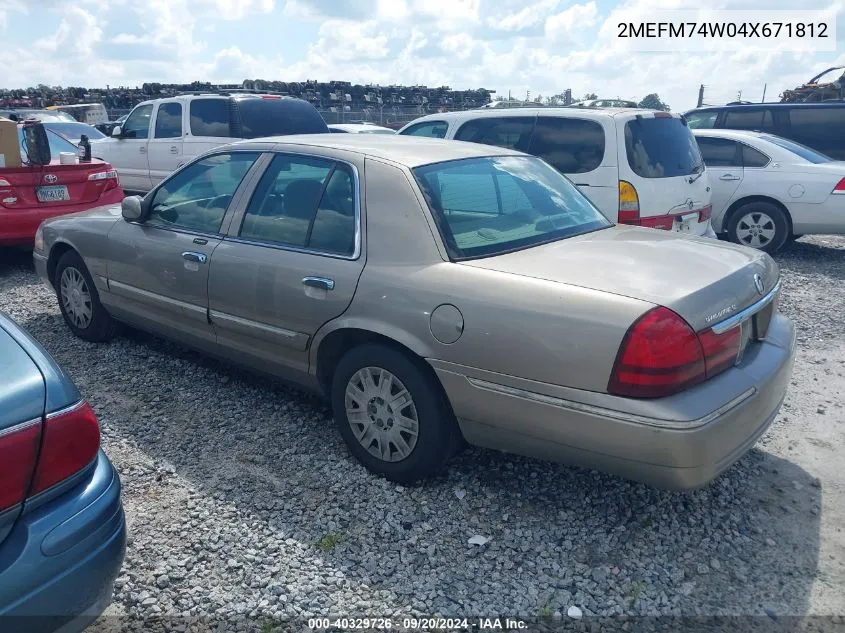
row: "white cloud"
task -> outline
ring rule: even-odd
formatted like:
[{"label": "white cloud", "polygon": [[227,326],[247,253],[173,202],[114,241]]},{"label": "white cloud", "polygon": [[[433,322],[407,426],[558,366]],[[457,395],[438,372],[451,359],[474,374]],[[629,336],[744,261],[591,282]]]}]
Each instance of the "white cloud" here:
[{"label": "white cloud", "polygon": [[545,24],[545,33],[547,38],[553,39],[566,37],[575,32],[594,26],[598,21],[598,12],[596,3],[592,0],[584,4],[576,4],[561,12],[547,18]]},{"label": "white cloud", "polygon": [[541,0],[523,8],[518,11],[509,13],[501,17],[488,19],[488,25],[493,28],[505,31],[519,31],[542,23],[545,17],[558,6],[561,0]]},{"label": "white cloud", "polygon": [[459,34],[448,35],[442,38],[440,45],[441,49],[459,59],[466,59],[471,56],[475,48],[476,43],[473,38],[465,33],[457,33]]}]

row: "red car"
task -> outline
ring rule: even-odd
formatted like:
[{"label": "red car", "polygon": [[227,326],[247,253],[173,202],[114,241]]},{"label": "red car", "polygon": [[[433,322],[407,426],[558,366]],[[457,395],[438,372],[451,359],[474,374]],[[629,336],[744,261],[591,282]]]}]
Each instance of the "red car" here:
[{"label": "red car", "polygon": [[[52,158],[50,165],[24,165],[18,168],[0,168],[0,246],[24,245],[32,246],[37,228],[46,218],[87,210],[97,206],[121,202],[124,197],[117,173],[110,164],[97,159],[72,165],[60,165],[59,152],[78,152],[78,148],[53,132],[47,130]],[[18,135],[22,144],[24,139],[22,127],[18,125]]]}]

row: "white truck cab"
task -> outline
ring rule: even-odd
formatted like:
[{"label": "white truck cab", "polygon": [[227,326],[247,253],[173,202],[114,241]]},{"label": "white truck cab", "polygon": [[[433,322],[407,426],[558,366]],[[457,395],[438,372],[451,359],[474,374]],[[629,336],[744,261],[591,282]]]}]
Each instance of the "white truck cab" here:
[{"label": "white truck cab", "polygon": [[130,112],[123,124],[114,128],[111,137],[91,142],[93,156],[109,162],[117,169],[124,190],[134,192],[146,192],[188,161],[210,149],[241,139],[280,135],[328,132],[328,128],[317,110],[306,101],[277,95],[238,93],[194,93],[142,102]]}]

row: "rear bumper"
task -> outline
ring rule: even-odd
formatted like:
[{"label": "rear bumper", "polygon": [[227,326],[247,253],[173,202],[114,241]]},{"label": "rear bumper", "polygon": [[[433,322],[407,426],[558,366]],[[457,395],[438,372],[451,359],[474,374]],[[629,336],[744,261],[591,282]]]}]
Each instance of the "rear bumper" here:
[{"label": "rear bumper", "polygon": [[101,451],[93,467],[83,480],[72,489],[30,511],[25,512],[0,548],[0,629],[5,633],[44,633],[60,630],[64,633],[80,632],[99,615],[111,601],[114,581],[118,574],[124,557],[126,540],[126,526],[120,495],[119,474]]},{"label": "rear bumper", "polygon": [[0,246],[32,245],[37,228],[43,221],[51,218],[89,210],[96,207],[108,204],[119,203],[124,197],[123,191],[119,188],[105,192],[97,202],[62,206],[52,206],[18,209],[8,209],[0,208]]},{"label": "rear bumper", "polygon": [[448,395],[466,440],[475,445],[602,470],[668,489],[681,490],[697,488],[709,482],[747,452],[775,419],[789,384],[796,338],[792,322],[778,314],[770,325],[767,340],[757,345],[740,365],[682,394],[658,400],[639,401],[548,385],[431,361]]}]

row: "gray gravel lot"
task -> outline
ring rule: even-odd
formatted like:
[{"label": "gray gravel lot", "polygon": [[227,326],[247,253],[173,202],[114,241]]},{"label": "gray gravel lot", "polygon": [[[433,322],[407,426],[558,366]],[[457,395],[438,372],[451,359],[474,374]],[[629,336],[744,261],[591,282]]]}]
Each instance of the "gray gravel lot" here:
[{"label": "gray gravel lot", "polygon": [[[691,493],[669,493],[595,472],[474,449],[467,450],[451,462],[448,474],[421,487],[403,488],[371,476],[349,454],[334,429],[326,406],[312,397],[134,330],[104,346],[76,340],[63,324],[54,295],[37,280],[27,254],[0,252],[0,305],[34,335],[68,371],[101,417],[104,447],[121,473],[130,534],[127,555],[111,612],[135,616],[184,615],[281,617],[319,615],[547,615],[577,606],[587,615],[746,614],[845,614],[845,471],[841,468],[845,440],[845,238],[812,237],[788,246],[778,256],[785,284],[781,309],[796,321],[800,334],[793,382],[780,418],[754,450],[708,488]],[[491,539],[485,546],[468,545],[473,534]]]}]

